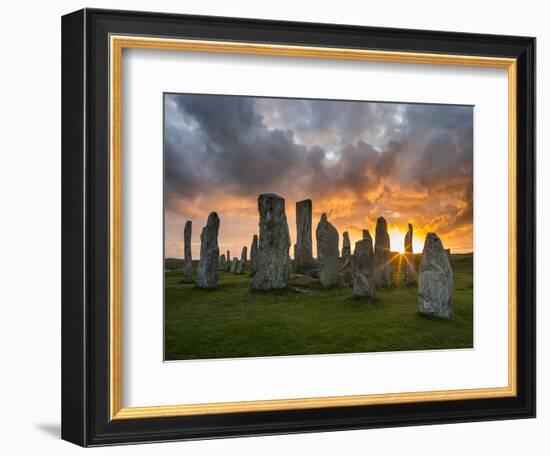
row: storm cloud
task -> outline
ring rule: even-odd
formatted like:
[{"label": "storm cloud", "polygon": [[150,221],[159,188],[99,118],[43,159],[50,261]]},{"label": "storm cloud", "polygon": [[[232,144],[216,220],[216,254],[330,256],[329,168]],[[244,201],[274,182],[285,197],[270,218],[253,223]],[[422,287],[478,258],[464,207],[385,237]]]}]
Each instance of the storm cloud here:
[{"label": "storm cloud", "polygon": [[385,215],[390,225],[399,230],[412,220],[420,233],[436,229],[449,247],[465,251],[472,249],[473,197],[473,107],[465,106],[268,98],[215,95],[166,94],[164,100],[164,120],[166,255],[180,257],[181,229],[186,218],[196,220],[194,236],[211,210],[221,213],[220,244],[240,250],[257,229],[256,199],[259,193],[273,192],[281,194],[287,201],[287,213],[293,214],[295,201],[311,197],[314,204],[314,217],[326,210],[338,229],[359,235],[361,228],[370,228],[378,215]]}]

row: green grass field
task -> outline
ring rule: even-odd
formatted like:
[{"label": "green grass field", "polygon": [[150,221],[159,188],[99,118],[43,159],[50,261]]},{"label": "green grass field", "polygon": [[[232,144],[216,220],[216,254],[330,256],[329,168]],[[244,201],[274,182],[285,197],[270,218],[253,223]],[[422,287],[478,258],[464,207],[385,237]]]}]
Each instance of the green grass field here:
[{"label": "green grass field", "polygon": [[239,275],[221,271],[219,287],[214,290],[202,290],[193,285],[181,284],[182,271],[166,271],[165,278],[165,359],[170,360],[348,353],[461,348],[471,348],[473,344],[473,283],[471,255],[452,255],[455,285],[453,296],[454,319],[450,321],[420,315],[417,311],[417,287],[379,289],[377,302],[371,302],[355,298],[351,289],[341,286],[325,290],[315,281],[304,276],[292,275],[289,290],[273,292],[254,292],[249,289],[250,274]]}]

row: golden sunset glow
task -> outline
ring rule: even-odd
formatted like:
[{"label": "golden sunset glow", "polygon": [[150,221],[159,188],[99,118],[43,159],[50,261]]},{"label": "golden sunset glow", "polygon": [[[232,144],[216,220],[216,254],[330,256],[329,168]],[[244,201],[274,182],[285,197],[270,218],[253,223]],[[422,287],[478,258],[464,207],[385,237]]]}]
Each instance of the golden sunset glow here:
[{"label": "golden sunset glow", "polygon": [[200,233],[210,212],[216,211],[220,218],[219,244],[220,254],[230,250],[232,256],[239,256],[243,246],[250,247],[253,235],[258,233],[257,197],[262,193],[276,193],[284,198],[291,241],[290,256],[296,241],[295,205],[298,200],[311,199],[313,204],[312,236],[314,254],[316,254],[315,229],[323,212],[338,231],[341,249],[343,232],[348,231],[352,246],[363,237],[363,229],[368,229],[374,241],[376,218],[382,215],[387,221],[392,251],[402,253],[408,222],[414,226],[413,252],[421,253],[427,232],[436,232],[445,246],[455,253],[471,252],[473,247],[473,114],[471,106],[456,106],[263,98],[249,97],[169,94],[165,96],[165,256],[181,258],[183,254],[183,228],[187,219],[193,221],[192,252],[194,259],[199,257]]}]

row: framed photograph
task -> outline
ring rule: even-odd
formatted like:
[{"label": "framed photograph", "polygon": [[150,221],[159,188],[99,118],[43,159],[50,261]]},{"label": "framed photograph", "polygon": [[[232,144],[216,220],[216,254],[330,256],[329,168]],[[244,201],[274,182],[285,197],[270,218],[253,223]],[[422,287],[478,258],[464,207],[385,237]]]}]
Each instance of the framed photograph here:
[{"label": "framed photograph", "polygon": [[86,9],[62,17],[62,210],[62,438],[82,446],[535,417],[535,38]]}]

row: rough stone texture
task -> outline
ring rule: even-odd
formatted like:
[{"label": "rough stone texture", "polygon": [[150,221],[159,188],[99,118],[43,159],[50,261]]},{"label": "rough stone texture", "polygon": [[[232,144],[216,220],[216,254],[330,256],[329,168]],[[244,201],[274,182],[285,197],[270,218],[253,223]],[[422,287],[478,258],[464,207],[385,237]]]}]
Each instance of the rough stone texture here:
[{"label": "rough stone texture", "polygon": [[201,233],[201,241],[200,258],[197,270],[197,285],[201,288],[213,288],[217,287],[219,272],[219,259],[218,236],[220,221],[216,211],[209,214],[207,222]]},{"label": "rough stone texture", "polygon": [[294,246],[294,255],[295,261],[294,268],[297,273],[304,273],[312,268],[313,263],[312,246],[312,201],[307,199],[296,203],[296,218],[297,240],[296,244]]},{"label": "rough stone texture", "polygon": [[238,262],[236,268],[236,273],[239,274],[244,274],[244,272],[247,260],[247,248],[245,245],[242,250],[241,257],[241,258]]},{"label": "rough stone texture", "polygon": [[225,271],[226,267],[226,259],[225,254],[221,254],[219,258],[219,270],[221,271]]},{"label": "rough stone texture", "polygon": [[378,217],[376,227],[376,234],[374,251],[375,265],[375,282],[377,287],[388,287],[392,285],[393,281],[393,271],[390,262],[390,240],[387,228],[386,220],[382,217]]},{"label": "rough stone texture", "polygon": [[258,236],[254,233],[251,246],[250,253],[251,275],[255,275],[257,268],[257,263],[258,241]]},{"label": "rough stone texture", "polygon": [[418,286],[419,300],[419,312],[443,318],[453,318],[452,305],[453,275],[448,256],[439,237],[434,233],[428,233],[425,242],[422,257],[419,268],[419,282]]},{"label": "rough stone texture", "polygon": [[183,275],[183,283],[192,283],[192,262],[191,245],[192,225],[192,221],[188,220],[185,224],[184,231],[184,252]]},{"label": "rough stone texture", "polygon": [[231,259],[230,252],[231,251],[227,250],[226,255],[226,271],[229,272],[231,267]]},{"label": "rough stone texture", "polygon": [[363,233],[364,239],[360,241],[356,242],[353,258],[353,295],[360,297],[366,297],[370,299],[376,299],[376,290],[374,272],[374,256],[372,239],[368,230],[364,230]]},{"label": "rough stone texture", "polygon": [[341,257],[342,255],[343,267],[343,282],[345,286],[352,286],[353,278],[352,265],[351,246],[348,232],[343,232],[343,243]]},{"label": "rough stone texture", "polygon": [[251,288],[255,290],[270,290],[287,288],[291,265],[289,254],[290,242],[290,236],[285,211],[285,200],[280,196],[273,194],[261,194],[258,198],[259,222],[259,239],[256,266],[257,270],[250,282]]},{"label": "rough stone texture", "polygon": [[408,286],[414,284],[416,281],[414,264],[413,249],[412,241],[413,239],[413,226],[409,222],[408,226],[408,230],[405,236],[404,243],[404,280],[403,285]]},{"label": "rough stone texture", "polygon": [[239,261],[237,257],[234,257],[231,262],[230,265],[230,271],[231,273],[235,273],[237,272],[237,268],[238,262]]},{"label": "rough stone texture", "polygon": [[338,266],[339,252],[338,248],[339,238],[336,228],[329,222],[324,212],[316,229],[316,235],[319,265],[319,279],[321,284],[326,287],[338,284]]}]

